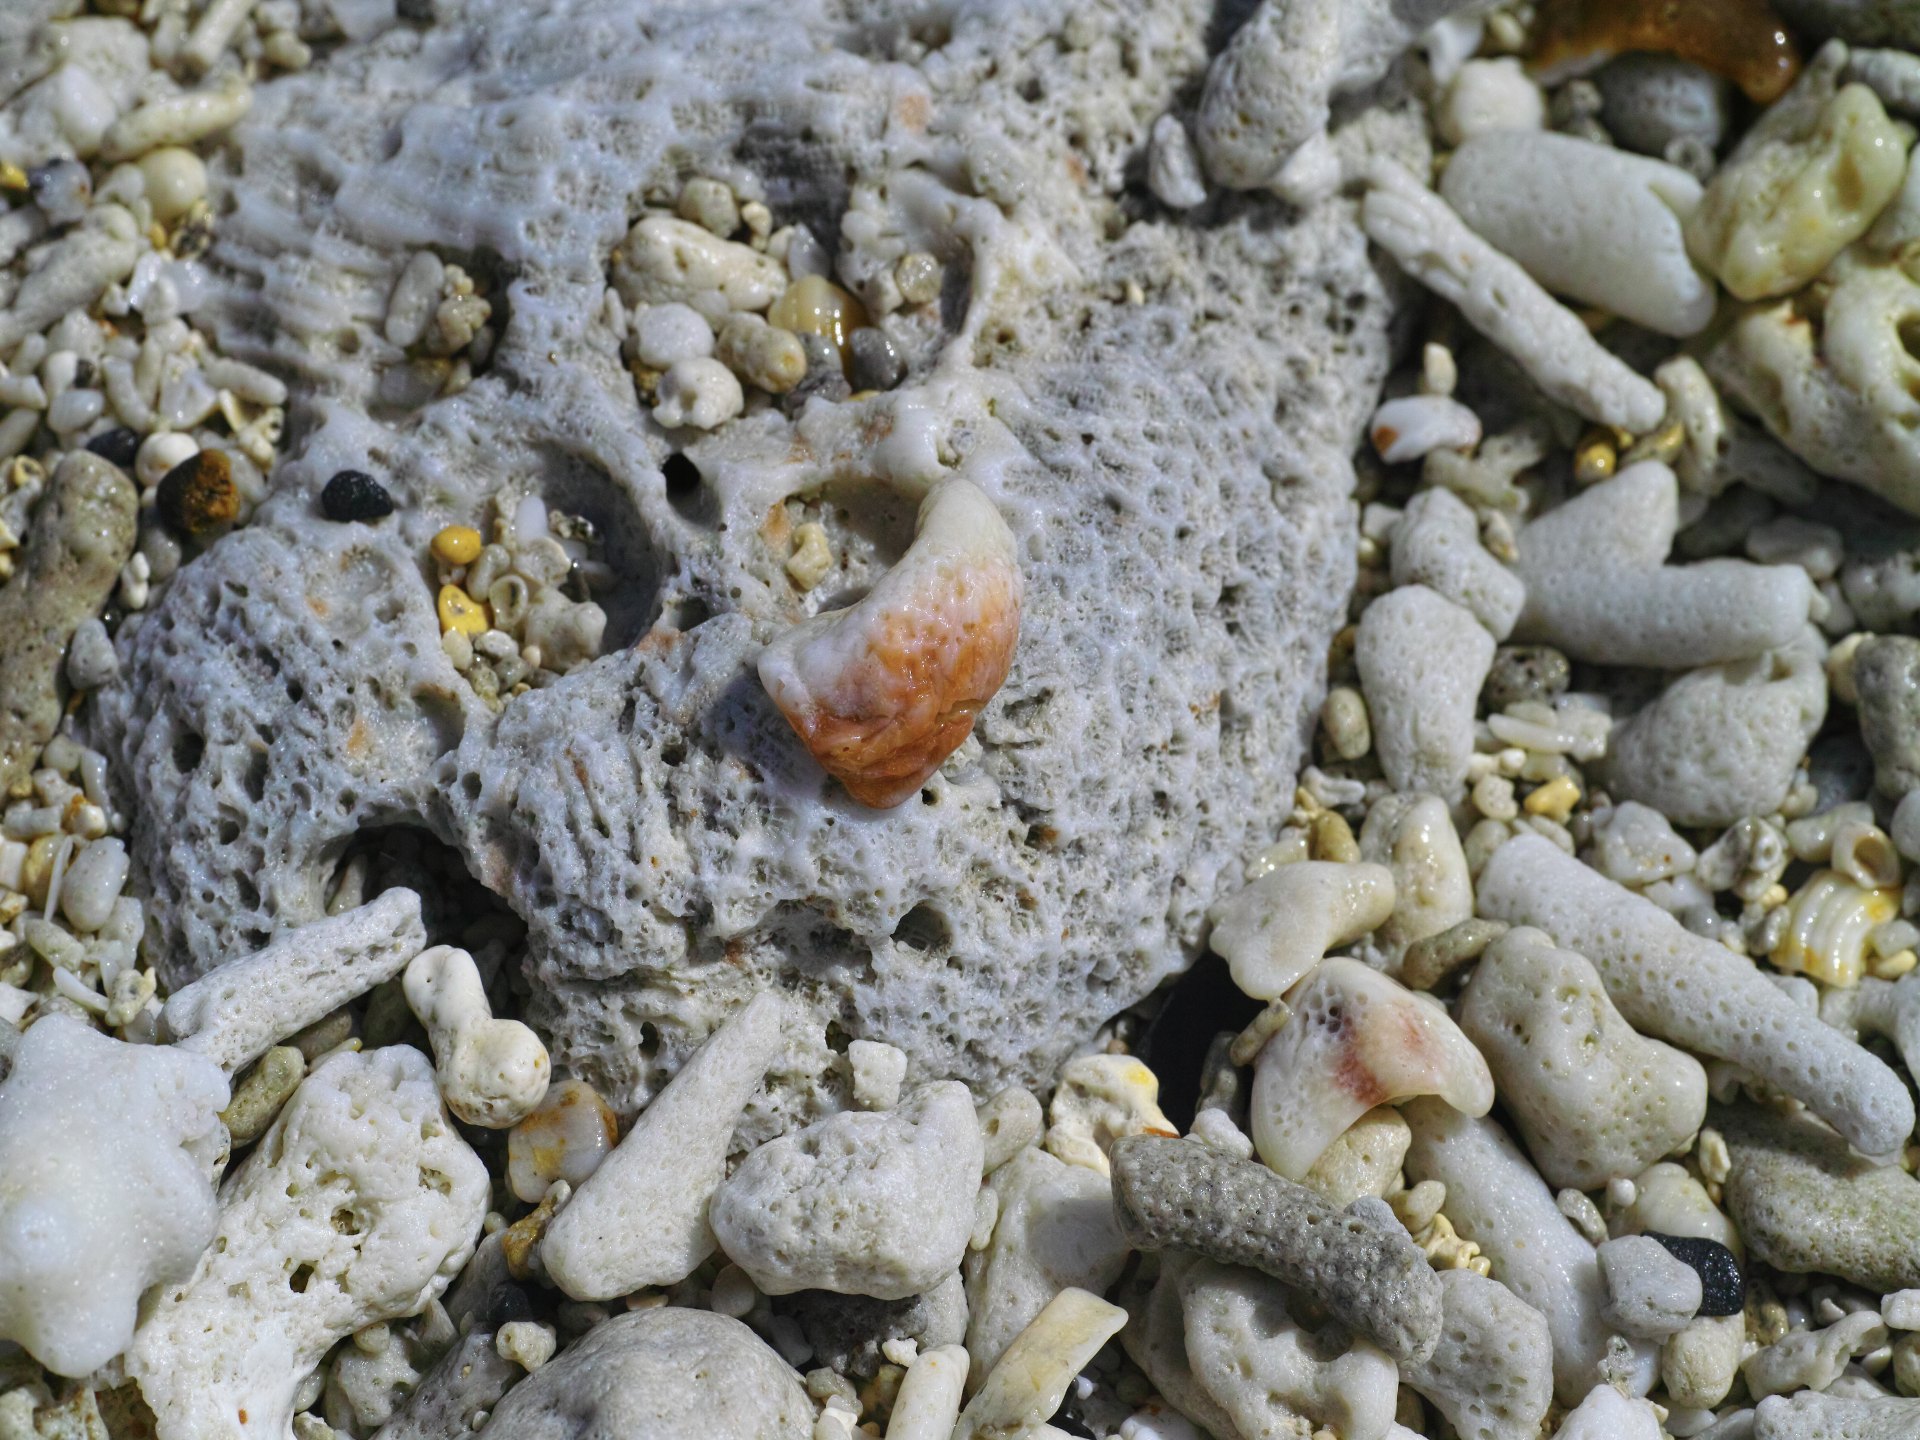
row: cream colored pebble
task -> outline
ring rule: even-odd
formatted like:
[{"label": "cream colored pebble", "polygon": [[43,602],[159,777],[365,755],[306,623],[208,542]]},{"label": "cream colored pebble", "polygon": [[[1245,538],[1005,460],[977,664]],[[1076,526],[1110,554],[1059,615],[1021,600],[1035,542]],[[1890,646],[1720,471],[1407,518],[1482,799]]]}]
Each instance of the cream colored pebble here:
[{"label": "cream colored pebble", "polygon": [[631,329],[634,352],[641,363],[653,369],[665,371],[682,360],[708,357],[714,353],[716,341],[713,329],[701,314],[683,303],[670,302],[641,309],[631,320]]},{"label": "cream colored pebble", "polygon": [[205,164],[193,151],[176,145],[149,151],[139,162],[146,197],[157,222],[166,226],[186,213],[206,195],[208,186]]},{"label": "cream colored pebble", "polygon": [[172,469],[199,452],[200,447],[190,436],[183,433],[163,431],[147,436],[136,453],[135,474],[143,488],[153,488]]},{"label": "cream colored pebble", "polygon": [[1102,1054],[1078,1057],[1062,1067],[1050,1109],[1050,1122],[1045,1139],[1045,1149],[1064,1161],[1108,1174],[1107,1151],[1113,1141],[1128,1135],[1149,1134],[1175,1136],[1179,1133],[1157,1105],[1159,1080],[1145,1064],[1130,1056]]},{"label": "cream colored pebble", "polygon": [[1070,1384],[1105,1343],[1127,1323],[1127,1311],[1084,1290],[1069,1287],[1056,1296],[1013,1342],[988,1374],[958,1420],[953,1433],[955,1440],[1011,1440],[1015,1436],[1029,1433],[1057,1411]]},{"label": "cream colored pebble", "polygon": [[552,1083],[538,1106],[512,1128],[508,1137],[508,1180],[516,1197],[529,1204],[538,1203],[558,1179],[578,1189],[612,1150],[619,1136],[615,1113],[591,1086],[576,1078]]},{"label": "cream colored pebble", "polygon": [[1213,924],[1210,945],[1228,962],[1236,985],[1253,999],[1276,999],[1309,972],[1329,949],[1359,938],[1384,922],[1393,912],[1396,895],[1393,873],[1383,865],[1303,861],[1278,868],[1217,903],[1209,913]]},{"label": "cream colored pebble", "polygon": [[786,572],[803,592],[812,590],[831,572],[837,563],[824,528],[819,523],[808,521],[797,527],[794,533],[794,547],[785,564]]},{"label": "cream colored pebble", "polygon": [[652,413],[656,422],[667,428],[687,427],[710,430],[739,414],[745,400],[738,379],[723,363],[710,357],[694,357],[676,361],[661,379]]},{"label": "cream colored pebble", "polygon": [[[1864,233],[1901,186],[1913,128],[1889,119],[1873,90],[1857,82],[1840,88],[1815,112],[1783,102],[1768,112],[1716,174],[1686,228],[1688,246],[1699,263],[1714,271],[1736,297],[1748,301],[1786,294],[1811,280],[1847,245]],[[1810,87],[1818,82],[1817,70],[1810,70],[1800,83]]]},{"label": "cream colored pebble", "polygon": [[1344,760],[1355,760],[1366,754],[1372,745],[1371,727],[1364,699],[1358,690],[1350,686],[1337,686],[1330,689],[1322,708],[1322,725],[1337,756]]},{"label": "cream colored pebble", "polygon": [[499,1130],[514,1126],[535,1109],[547,1091],[552,1068],[545,1048],[530,1028],[517,1020],[493,1018],[476,963],[467,951],[447,946],[434,946],[415,957],[405,969],[404,990],[409,1006],[430,1035],[441,1090],[450,1109],[465,1122]]},{"label": "cream colored pebble", "polygon": [[1295,1182],[1305,1176],[1329,1145],[1374,1106],[1420,1095],[1438,1095],[1464,1114],[1485,1115],[1494,1100],[1493,1079],[1478,1051],[1432,997],[1408,989],[1356,960],[1338,957],[1326,959],[1288,999],[1295,1012],[1257,1056],[1250,1112],[1252,1137],[1264,1163]]},{"label": "cream colored pebble", "polygon": [[1466,857],[1445,803],[1436,796],[1398,795],[1384,797],[1371,806],[1359,840],[1362,858],[1388,867],[1394,879],[1394,899],[1391,914],[1362,945],[1359,953],[1397,977],[1409,946],[1445,931],[1473,915],[1473,893]]},{"label": "cream colored pebble", "polygon": [[849,1044],[848,1059],[852,1074],[852,1090],[855,1103],[863,1110],[890,1110],[898,1103],[908,1064],[908,1056],[900,1049],[884,1042],[856,1040]]},{"label": "cream colored pebble", "polygon": [[[1395,1108],[1383,1104],[1365,1113],[1326,1148],[1300,1181],[1336,1207],[1343,1208],[1362,1196],[1382,1197],[1393,1187],[1411,1140],[1411,1132]],[[1210,1117],[1232,1130],[1224,1111],[1208,1110],[1196,1119],[1194,1128],[1197,1134],[1202,1120]],[[1246,1146],[1246,1138],[1236,1129],[1231,1132]],[[1237,1146],[1229,1153],[1241,1153]]]},{"label": "cream colored pebble", "polygon": [[895,1398],[885,1440],[949,1440],[959,1413],[964,1383],[969,1369],[969,1353],[959,1345],[947,1345],[920,1352],[908,1367]]},{"label": "cream colored pebble", "polygon": [[531,1320],[515,1320],[501,1325],[495,1336],[495,1348],[500,1357],[519,1366],[528,1373],[535,1372],[551,1359],[557,1347],[557,1335],[553,1326]]},{"label": "cream colored pebble", "polygon": [[797,334],[769,324],[756,314],[734,313],[721,324],[713,354],[744,382],[774,394],[786,394],[806,375],[806,353]]},{"label": "cream colored pebble", "polygon": [[624,239],[613,267],[613,280],[623,299],[631,307],[677,302],[687,303],[715,322],[731,310],[762,311],[786,289],[787,274],[781,262],[746,245],[719,238],[696,224],[671,216],[656,214],[641,218]]}]

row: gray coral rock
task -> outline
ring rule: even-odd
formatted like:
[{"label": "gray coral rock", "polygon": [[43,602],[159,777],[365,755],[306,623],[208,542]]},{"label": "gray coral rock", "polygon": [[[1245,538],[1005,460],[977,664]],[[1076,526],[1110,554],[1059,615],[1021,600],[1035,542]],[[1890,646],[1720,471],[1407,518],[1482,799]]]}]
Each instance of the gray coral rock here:
[{"label": "gray coral rock", "polygon": [[1335,1318],[1372,1338],[1397,1359],[1416,1361],[1432,1353],[1441,1328],[1441,1290],[1433,1270],[1383,1203],[1368,1196],[1341,1211],[1255,1161],[1236,1159],[1197,1141],[1135,1136],[1116,1141],[1111,1150],[1114,1209],[1124,1236],[1140,1250],[1181,1249],[1221,1263],[1255,1268],[1313,1296]]},{"label": "gray coral rock", "polygon": [[505,1396],[485,1427],[492,1440],[709,1440],[716,1436],[751,1436],[758,1440],[809,1440],[815,1409],[787,1363],[738,1320],[706,1311],[662,1307],[623,1315],[603,1323]]},{"label": "gray coral rock", "polygon": [[891,1300],[924,1293],[959,1266],[971,1234],[984,1149],[970,1094],[957,1081],[925,1086],[888,1112],[843,1112],[768,1142],[749,1154],[713,1198],[708,1218],[723,1250],[767,1295],[819,1289]]},{"label": "gray coral rock", "polygon": [[[132,841],[170,985],[320,914],[343,850],[376,826],[426,831],[527,921],[532,1015],[555,1059],[631,1116],[746,995],[779,985],[811,1016],[814,1054],[749,1115],[749,1139],[827,1110],[825,1024],[907,1049],[918,1077],[960,1076],[987,1092],[1049,1074],[1076,1043],[1198,953],[1207,909],[1272,818],[1245,796],[1290,794],[1353,571],[1349,458],[1389,358],[1390,295],[1343,196],[1277,224],[1270,201],[1228,201],[1201,226],[1163,213],[1135,220],[1120,199],[1154,122],[1207,64],[1207,10],[1172,0],[1125,6],[956,4],[922,64],[830,0],[668,9],[615,0],[562,20],[512,0],[447,0],[427,33],[401,24],[333,48],[326,66],[261,83],[220,187],[219,277],[204,314],[227,352],[295,377],[291,454],[251,522],[182,570],[121,640],[123,674],[101,690],[94,732],[140,817]],[[886,317],[909,377],[875,400],[746,414],[684,449],[699,483],[669,491],[661,468],[678,443],[648,420],[623,365],[608,260],[648,198],[670,197],[687,173],[722,175],[839,247],[837,270],[880,312],[900,253],[937,249],[949,280],[940,300]],[[869,586],[907,540],[917,495],[886,470],[924,453],[984,471],[1018,539],[1027,595],[1011,677],[922,796],[888,813],[855,806],[810,760],[753,676],[759,649],[797,619]],[[595,522],[615,573],[604,657],[493,712],[442,654],[425,546],[440,525],[482,522],[487,498],[512,484]],[[421,250],[502,276],[497,344],[468,389],[406,409],[380,381],[404,362],[382,324],[396,277]],[[377,527],[325,523],[315,496],[344,467],[375,474],[398,505]],[[1419,117],[1394,101],[1344,126],[1335,144],[1424,163]],[[795,521],[823,523],[840,568],[804,595],[783,570]]]}]

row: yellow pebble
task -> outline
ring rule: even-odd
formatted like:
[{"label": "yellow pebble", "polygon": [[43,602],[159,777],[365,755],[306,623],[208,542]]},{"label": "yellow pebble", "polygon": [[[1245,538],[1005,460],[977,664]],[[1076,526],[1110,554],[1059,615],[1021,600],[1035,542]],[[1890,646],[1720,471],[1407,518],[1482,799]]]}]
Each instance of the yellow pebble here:
[{"label": "yellow pebble", "polygon": [[1593,484],[1611,477],[1615,471],[1617,460],[1616,450],[1609,433],[1596,427],[1587,431],[1579,440],[1574,453],[1575,479],[1582,485]]},{"label": "yellow pebble", "polygon": [[775,327],[797,333],[812,333],[831,341],[842,351],[843,362],[848,360],[847,343],[850,332],[868,323],[864,308],[852,294],[818,275],[804,277],[789,286],[768,311],[768,320]]},{"label": "yellow pebble", "polygon": [[1581,791],[1571,777],[1562,775],[1538,787],[1527,796],[1522,805],[1529,814],[1540,815],[1564,823],[1581,797]]},{"label": "yellow pebble", "polygon": [[457,631],[470,637],[484,633],[491,626],[487,606],[469,595],[460,586],[448,584],[441,587],[437,602],[438,617],[443,631]]},{"label": "yellow pebble", "polygon": [[1920,958],[1913,949],[1905,949],[1891,956],[1870,958],[1866,965],[1867,973],[1881,980],[1894,980],[1914,969],[1920,962]]},{"label": "yellow pebble", "polygon": [[483,538],[477,530],[463,525],[449,525],[440,530],[432,539],[430,547],[434,556],[449,565],[466,565],[477,559],[483,547]]}]

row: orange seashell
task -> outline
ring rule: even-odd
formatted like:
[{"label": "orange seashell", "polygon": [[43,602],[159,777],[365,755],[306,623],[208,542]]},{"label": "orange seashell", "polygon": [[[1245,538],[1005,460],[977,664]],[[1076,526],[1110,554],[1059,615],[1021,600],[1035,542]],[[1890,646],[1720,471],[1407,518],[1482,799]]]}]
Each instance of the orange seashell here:
[{"label": "orange seashell", "polygon": [[1548,83],[1590,70],[1614,56],[1633,51],[1664,53],[1696,64],[1735,83],[1756,103],[1769,103],[1783,93],[1799,73],[1802,58],[1784,23],[1765,0],[1550,0],[1538,10],[1530,67]]},{"label": "orange seashell", "polygon": [[862,804],[887,809],[908,799],[970,733],[976,715],[1004,683],[1017,641],[1022,587],[1011,534],[990,500],[971,482],[954,478],[937,487],[922,504],[915,541],[897,565],[856,605],[802,622],[770,644],[758,663],[763,685],[816,760]]}]

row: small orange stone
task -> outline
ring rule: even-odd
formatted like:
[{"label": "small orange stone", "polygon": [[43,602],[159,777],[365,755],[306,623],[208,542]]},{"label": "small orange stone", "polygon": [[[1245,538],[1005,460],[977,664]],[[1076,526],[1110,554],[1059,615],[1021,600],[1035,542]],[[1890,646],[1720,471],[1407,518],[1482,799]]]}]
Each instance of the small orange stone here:
[{"label": "small orange stone", "polygon": [[1802,59],[1784,24],[1766,0],[1551,0],[1540,7],[1533,39],[1532,69],[1552,80],[1595,68],[1607,58],[1634,50],[1674,55],[1735,82],[1754,103],[1769,103],[1785,91],[1798,74]]},{"label": "small orange stone", "polygon": [[155,498],[162,520],[177,533],[201,539],[231,524],[238,518],[240,498],[237,486],[233,483],[230,459],[223,451],[203,449],[174,467],[160,480]]}]

